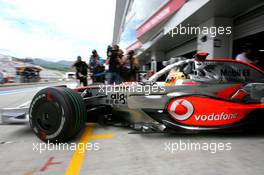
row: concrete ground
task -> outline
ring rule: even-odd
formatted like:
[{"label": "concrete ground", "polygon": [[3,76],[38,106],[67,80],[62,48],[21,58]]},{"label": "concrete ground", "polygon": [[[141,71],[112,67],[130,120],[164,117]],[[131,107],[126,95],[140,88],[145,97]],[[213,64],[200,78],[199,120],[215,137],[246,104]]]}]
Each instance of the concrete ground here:
[{"label": "concrete ground", "polygon": [[[48,147],[35,136],[27,125],[0,125],[0,174],[16,175],[27,175],[44,174],[57,175],[64,174],[68,175],[89,174],[97,175],[106,174],[167,174],[221,174],[264,174],[264,136],[244,136],[241,134],[177,134],[173,135],[155,134],[129,134],[130,129],[114,127],[104,127],[94,124],[88,124],[80,136],[63,147],[55,146],[50,144]],[[31,99],[36,92],[42,87],[36,87],[29,89],[24,87],[17,91],[11,91],[15,89],[8,89],[0,90],[0,108],[7,107],[15,107]],[[83,145],[88,146],[84,149]]]}]

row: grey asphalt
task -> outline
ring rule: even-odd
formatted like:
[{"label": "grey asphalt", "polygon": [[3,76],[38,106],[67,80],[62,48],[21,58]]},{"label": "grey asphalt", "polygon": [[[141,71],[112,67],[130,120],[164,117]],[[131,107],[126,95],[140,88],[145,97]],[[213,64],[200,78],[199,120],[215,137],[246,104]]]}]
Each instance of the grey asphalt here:
[{"label": "grey asphalt", "polygon": [[[103,127],[98,125],[86,126],[92,128],[91,136],[101,136],[101,138],[87,139],[91,145],[97,145],[99,149],[91,149],[82,154],[77,155],[76,159],[74,150],[48,150],[40,152],[35,146],[42,143],[31,131],[28,125],[0,125],[0,174],[17,175],[44,174],[57,175],[70,173],[73,175],[79,174],[73,173],[74,169],[80,167],[80,174],[85,175],[90,174],[94,175],[113,174],[117,175],[130,174],[135,174],[142,175],[147,174],[201,174],[206,175],[217,174],[241,174],[239,175],[248,174],[264,174],[264,136],[260,135],[256,136],[252,135],[246,136],[242,134],[176,134],[172,135],[156,134],[129,134],[130,129],[114,127]],[[13,94],[0,95],[0,108],[5,107],[15,107],[31,99],[40,87],[36,86],[31,90]],[[75,139],[67,144],[76,144],[80,142],[80,138],[84,138],[83,134],[87,134],[85,130]],[[74,166],[73,170],[69,172],[70,166]],[[104,135],[111,135],[113,138],[108,138]],[[196,149],[192,149],[192,145],[196,145]],[[217,144],[218,149],[215,149]]]}]

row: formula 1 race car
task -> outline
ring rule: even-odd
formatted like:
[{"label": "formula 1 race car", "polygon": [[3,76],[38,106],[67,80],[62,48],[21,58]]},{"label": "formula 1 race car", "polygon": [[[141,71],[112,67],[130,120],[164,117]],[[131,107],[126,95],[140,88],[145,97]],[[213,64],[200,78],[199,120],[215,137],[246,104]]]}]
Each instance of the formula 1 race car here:
[{"label": "formula 1 race car", "polygon": [[[51,87],[40,90],[34,97],[28,109],[29,122],[35,134],[43,141],[58,142],[62,142],[70,139],[76,136],[82,129],[86,122],[97,122],[102,124],[127,126],[139,132],[169,132],[181,130],[190,131],[217,131],[225,129],[233,129],[242,126],[250,126],[254,129],[262,118],[261,114],[264,108],[264,71],[261,69],[249,63],[227,59],[204,60],[190,59],[179,59],[171,60],[165,64],[170,64],[163,69],[152,76],[147,80],[141,82],[125,83],[118,85],[94,85],[71,90],[65,87]],[[159,82],[159,78],[167,74],[166,82]]]}]

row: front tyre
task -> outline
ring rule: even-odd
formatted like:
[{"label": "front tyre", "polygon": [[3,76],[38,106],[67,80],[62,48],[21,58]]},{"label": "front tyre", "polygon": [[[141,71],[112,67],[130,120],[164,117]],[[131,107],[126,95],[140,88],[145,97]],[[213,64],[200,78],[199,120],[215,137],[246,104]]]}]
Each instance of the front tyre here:
[{"label": "front tyre", "polygon": [[34,132],[42,141],[47,142],[64,142],[76,136],[82,129],[86,121],[86,110],[84,102],[81,96],[77,92],[67,88],[55,87],[50,87],[42,90],[37,93],[34,97],[31,103],[29,111],[29,119],[30,125]]}]

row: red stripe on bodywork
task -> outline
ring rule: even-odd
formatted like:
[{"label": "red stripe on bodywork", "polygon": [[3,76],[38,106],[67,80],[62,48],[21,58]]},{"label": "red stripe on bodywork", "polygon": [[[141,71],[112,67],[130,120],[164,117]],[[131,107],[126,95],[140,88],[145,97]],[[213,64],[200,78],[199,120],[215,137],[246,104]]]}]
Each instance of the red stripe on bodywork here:
[{"label": "red stripe on bodywork", "polygon": [[[201,97],[192,96],[188,97],[182,97],[178,99],[188,100],[193,106],[194,108],[194,113],[186,120],[178,120],[169,114],[172,119],[178,123],[181,123],[185,125],[194,126],[222,126],[226,125],[233,124],[243,119],[250,113],[257,109],[264,109],[264,104],[258,103],[260,104],[242,104],[234,102],[215,99],[214,99],[207,97]],[[236,116],[226,119],[225,117],[227,116]],[[170,107],[168,104],[167,111],[169,111]]]},{"label": "red stripe on bodywork", "polygon": [[250,63],[238,60],[234,60],[230,58],[225,58],[221,59],[217,58],[218,59],[207,59],[206,62],[208,61],[212,61],[212,62],[216,61],[217,62],[227,62],[240,63],[248,66],[262,73],[263,74],[264,74],[264,70]]},{"label": "red stripe on bodywork", "polygon": [[230,99],[234,94],[235,93],[240,89],[242,88],[242,84],[237,84],[239,85],[235,85],[228,88],[220,91],[215,94],[217,97],[226,99]]}]

